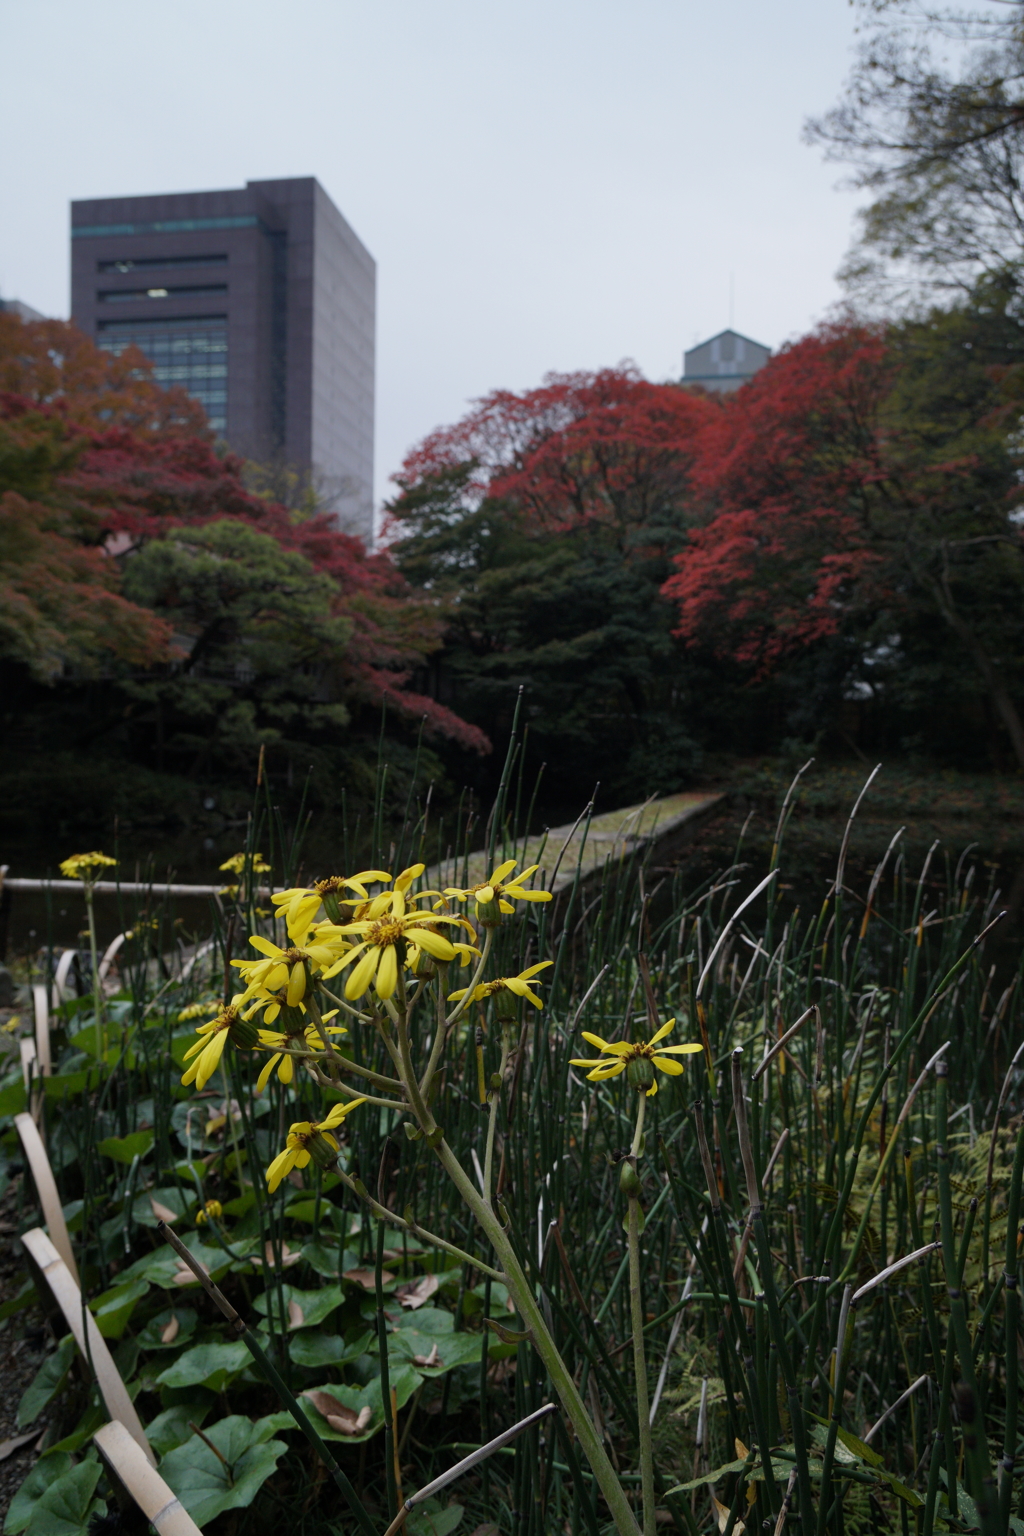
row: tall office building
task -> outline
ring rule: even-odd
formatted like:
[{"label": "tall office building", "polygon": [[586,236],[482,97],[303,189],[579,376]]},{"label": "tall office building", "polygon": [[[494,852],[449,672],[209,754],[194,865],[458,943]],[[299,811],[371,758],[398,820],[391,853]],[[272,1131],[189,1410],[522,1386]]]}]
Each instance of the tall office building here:
[{"label": "tall office building", "polygon": [[292,468],[309,477],[343,527],[372,543],[375,340],[375,262],[314,177],[246,183],[245,189],[76,201],[72,203],[72,319],[104,349],[118,353],[133,342],[152,360],[158,382],[181,385],[205,406],[212,429],[234,450],[253,460]]},{"label": "tall office building", "polygon": [[684,373],[681,383],[687,386],[698,385],[715,392],[730,392],[738,388],[764,366],[771,356],[771,349],[729,329],[698,345],[684,353]]}]

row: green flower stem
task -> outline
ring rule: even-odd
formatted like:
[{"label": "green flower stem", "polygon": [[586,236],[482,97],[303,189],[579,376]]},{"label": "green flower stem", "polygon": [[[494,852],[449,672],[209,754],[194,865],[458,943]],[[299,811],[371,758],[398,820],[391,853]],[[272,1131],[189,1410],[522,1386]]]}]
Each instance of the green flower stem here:
[{"label": "green flower stem", "polygon": [[[637,1192],[628,1194],[627,1232],[628,1240],[630,1304],[643,1504],[643,1536],[656,1536],[656,1501],[654,1481],[653,1445],[644,1341],[644,1319],[640,1256],[641,1214]],[[632,1167],[634,1189],[636,1185],[636,1163],[642,1144],[647,1093],[640,1091],[636,1124],[629,1161]]]},{"label": "green flower stem", "polygon": [[359,1099],[377,1106],[402,1112],[407,1111],[408,1106],[404,1101],[384,1099],[360,1092],[354,1088],[325,1076],[319,1066],[319,1058],[304,1058],[312,1063],[312,1074],[319,1085],[334,1091],[347,1094],[353,1099]]},{"label": "green flower stem", "polygon": [[548,1330],[543,1315],[503,1226],[495,1213],[476,1189],[452,1150],[442,1137],[435,1149],[440,1161],[491,1243],[504,1270],[508,1290],[530,1333],[533,1344],[545,1366],[592,1469],[620,1536],[642,1536],[633,1511],[573,1379]]},{"label": "green flower stem", "polygon": [[485,932],[484,947],[478,964],[462,998],[453,1012],[448,1016],[446,1023],[449,1030],[456,1023],[471,1001],[473,992],[485,968],[493,942],[496,929],[492,927],[488,927]]},{"label": "green flower stem", "polygon": [[92,973],[94,1009],[97,1038],[100,1048],[100,1064],[106,1066],[106,1022],[102,1002],[102,992],[99,974],[99,965],[94,906],[93,883],[88,878],[82,882],[87,915]]},{"label": "green flower stem", "polygon": [[359,1011],[343,998],[338,996],[332,992],[324,985],[322,977],[318,976],[317,980],[320,989],[329,1000],[335,1004],[345,1013],[360,1023],[373,1023],[372,1017]]},{"label": "green flower stem", "polygon": [[[491,1203],[491,1197],[493,1173],[493,1158],[500,1092],[500,1087],[491,1091],[489,1097],[489,1112],[484,1167],[483,1196],[489,1206]],[[499,1073],[500,1080],[504,1083],[510,1052],[508,1031],[502,1030],[502,1052]]]},{"label": "green flower stem", "polygon": [[460,1261],[477,1269],[484,1275],[505,1284],[506,1277],[503,1273],[489,1266],[477,1256],[471,1254],[422,1227],[414,1220],[409,1220],[391,1211],[373,1198],[363,1184],[339,1168],[336,1170],[341,1180],[349,1190],[365,1203],[373,1216],[380,1221],[388,1223],[451,1255]]},{"label": "green flower stem", "polygon": [[[444,1013],[445,1000],[444,993],[447,980],[447,968],[437,972],[436,1019],[434,1037],[427,1067],[420,1084],[421,1091],[426,1097],[441,1059],[448,1036],[448,1030]],[[415,994],[407,1010],[410,1015],[416,999]],[[417,995],[422,988],[417,988]]]}]

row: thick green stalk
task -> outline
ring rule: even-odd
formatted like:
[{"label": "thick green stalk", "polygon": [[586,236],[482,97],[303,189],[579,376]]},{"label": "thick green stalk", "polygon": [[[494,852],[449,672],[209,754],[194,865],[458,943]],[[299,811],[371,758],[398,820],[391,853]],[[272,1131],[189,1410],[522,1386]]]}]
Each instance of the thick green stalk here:
[{"label": "thick green stalk", "polygon": [[484,1200],[443,1138],[434,1150],[462,1197],[492,1244],[504,1271],[509,1292],[531,1335],[531,1340],[545,1366],[590,1464],[620,1536],[641,1536],[631,1507],[573,1379],[549,1333],[542,1313],[512,1245],[496,1214]]},{"label": "thick green stalk", "polygon": [[640,1091],[636,1124],[630,1156],[623,1167],[628,1199],[627,1229],[629,1260],[631,1329],[632,1333],[643,1505],[643,1536],[656,1536],[656,1507],[653,1458],[653,1446],[644,1340],[644,1315],[640,1257],[641,1214],[639,1202],[640,1188],[635,1166],[642,1146],[646,1098],[646,1092]]}]

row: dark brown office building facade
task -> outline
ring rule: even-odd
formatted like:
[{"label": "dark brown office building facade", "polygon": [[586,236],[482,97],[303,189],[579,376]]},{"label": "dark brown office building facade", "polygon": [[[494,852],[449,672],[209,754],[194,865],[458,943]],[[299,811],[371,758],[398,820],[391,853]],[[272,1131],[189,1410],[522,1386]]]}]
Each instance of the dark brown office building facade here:
[{"label": "dark brown office building facade", "polygon": [[158,381],[180,385],[204,405],[212,428],[237,452],[261,462],[278,462],[310,475],[344,527],[372,542],[375,336],[375,262],[314,177],[249,183],[241,190],[76,201],[72,205],[72,318],[107,351],[119,352],[133,342],[152,360]]}]

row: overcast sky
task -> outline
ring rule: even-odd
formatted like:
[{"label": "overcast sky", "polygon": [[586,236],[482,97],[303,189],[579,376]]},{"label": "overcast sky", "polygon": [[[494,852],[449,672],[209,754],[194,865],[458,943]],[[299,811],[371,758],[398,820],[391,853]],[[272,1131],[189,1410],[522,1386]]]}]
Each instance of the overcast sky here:
[{"label": "overcast sky", "polygon": [[1,0],[5,82],[0,97],[0,293],[62,318],[69,309],[68,204],[74,198],[235,187],[252,179],[315,174],[378,263],[377,497],[411,445],[493,387],[531,387],[549,370],[591,369],[632,358],[651,379],[679,377],[683,350],[730,324],[742,332],[773,347],[813,326],[840,296],[833,277],[850,237],[854,196],[834,189],[838,173],[799,140],[803,118],[832,104],[850,64],[854,12],[841,0],[489,0]]}]

